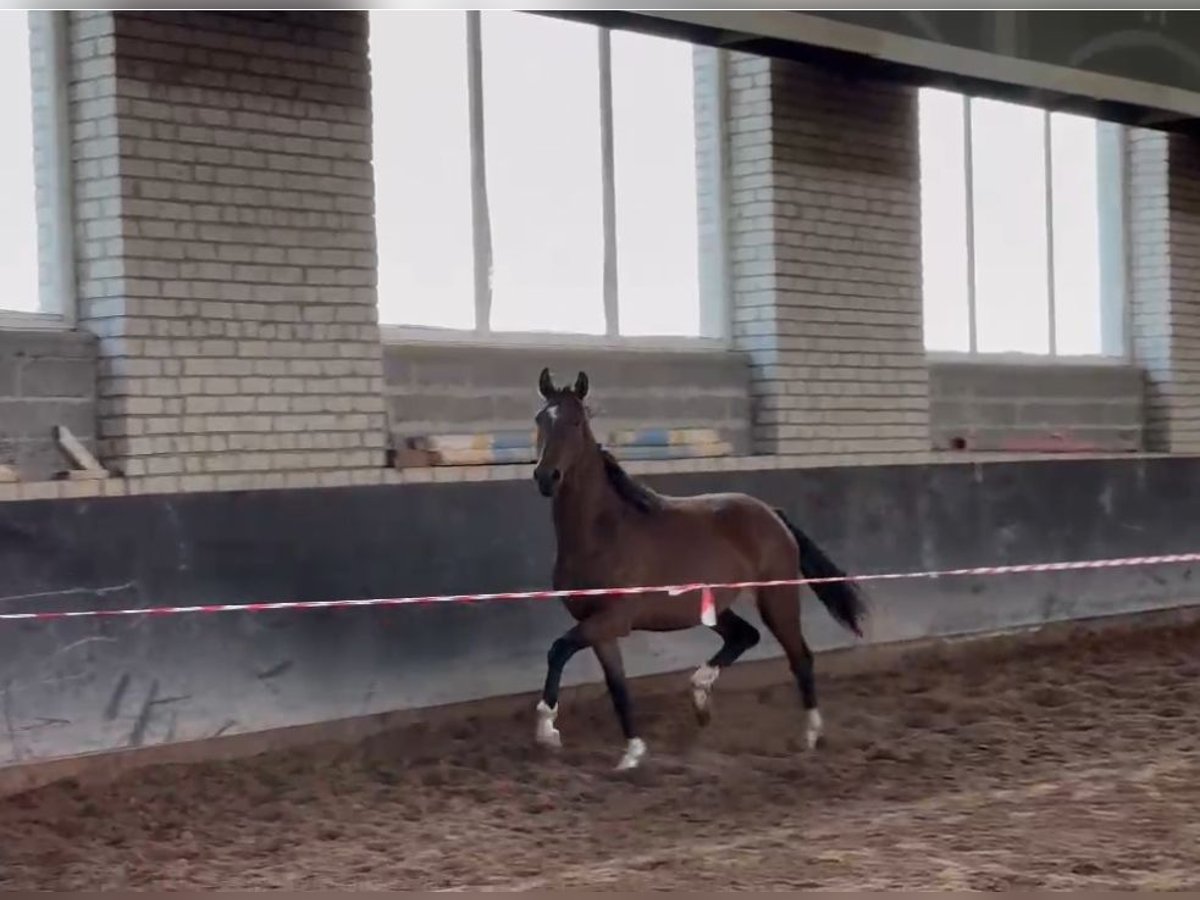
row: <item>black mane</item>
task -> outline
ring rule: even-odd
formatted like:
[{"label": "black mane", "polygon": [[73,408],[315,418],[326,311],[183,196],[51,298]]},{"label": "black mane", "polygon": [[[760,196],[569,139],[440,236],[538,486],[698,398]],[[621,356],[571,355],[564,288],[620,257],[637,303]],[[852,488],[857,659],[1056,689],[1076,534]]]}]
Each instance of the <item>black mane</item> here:
[{"label": "black mane", "polygon": [[608,450],[600,446],[599,450],[604,466],[605,475],[619,497],[642,513],[652,513],[664,508],[664,498],[647,486],[637,481],[625,471],[616,459]]}]

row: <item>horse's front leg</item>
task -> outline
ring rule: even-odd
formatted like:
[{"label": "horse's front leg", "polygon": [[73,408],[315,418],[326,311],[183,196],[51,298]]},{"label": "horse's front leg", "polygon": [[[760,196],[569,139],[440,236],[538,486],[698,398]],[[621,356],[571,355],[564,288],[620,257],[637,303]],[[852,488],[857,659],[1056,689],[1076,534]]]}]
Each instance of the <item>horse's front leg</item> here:
[{"label": "horse's front leg", "polygon": [[627,743],[625,752],[616,768],[620,771],[636,768],[647,753],[646,743],[637,734],[633,721],[632,708],[619,645],[616,639],[593,644],[593,649],[602,667],[612,703]]},{"label": "horse's front leg", "polygon": [[565,633],[552,644],[547,656],[547,670],[542,695],[536,709],[538,717],[535,738],[540,745],[556,749],[561,746],[561,736],[555,725],[557,714],[561,679],[565,666],[576,653],[587,646],[587,642],[581,634],[578,625]]},{"label": "horse's front leg", "polygon": [[548,654],[547,674],[542,696],[537,707],[538,718],[536,740],[544,746],[555,748],[561,747],[561,738],[556,726],[561,678],[566,664],[581,648],[592,647],[602,667],[609,693],[627,743],[625,752],[617,767],[621,770],[635,768],[646,754],[646,744],[636,733],[632,715],[632,709],[621,656],[617,640],[631,630],[626,615],[620,608],[612,606],[595,616],[584,620],[555,641]]}]

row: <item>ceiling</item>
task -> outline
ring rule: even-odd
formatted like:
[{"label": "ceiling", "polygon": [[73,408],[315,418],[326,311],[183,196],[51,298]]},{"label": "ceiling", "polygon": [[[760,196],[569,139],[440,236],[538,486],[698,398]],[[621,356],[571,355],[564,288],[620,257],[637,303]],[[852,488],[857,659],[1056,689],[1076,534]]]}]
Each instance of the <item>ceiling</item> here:
[{"label": "ceiling", "polygon": [[990,96],[1146,127],[1200,134],[1200,48],[1200,14],[1189,11],[974,10],[964,11],[876,11],[716,10],[692,9],[641,11],[618,10],[554,11],[546,14],[608,27],[628,29],[746,53],[798,60],[860,76],[869,76]]}]

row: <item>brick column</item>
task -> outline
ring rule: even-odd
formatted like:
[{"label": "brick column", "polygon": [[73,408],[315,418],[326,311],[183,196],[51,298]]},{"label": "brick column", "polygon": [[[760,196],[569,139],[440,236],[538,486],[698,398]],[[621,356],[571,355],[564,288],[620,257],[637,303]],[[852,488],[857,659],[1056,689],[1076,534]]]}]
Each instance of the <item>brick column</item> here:
[{"label": "brick column", "polygon": [[729,64],[731,240],[735,346],[750,353],[754,370],[755,438],[759,452],[817,455],[926,452],[929,448],[928,377],[922,330],[917,95],[909,88],[833,75],[798,63],[734,54]]},{"label": "brick column", "polygon": [[366,14],[355,12],[279,13],[82,13],[71,14],[71,96],[81,325],[100,337],[100,448],[107,461],[132,476],[302,472],[382,466],[384,426],[381,355],[377,322]]},{"label": "brick column", "polygon": [[1146,445],[1152,451],[1200,453],[1200,142],[1191,137],[1131,128],[1128,141],[1131,313],[1133,355],[1146,372]]}]

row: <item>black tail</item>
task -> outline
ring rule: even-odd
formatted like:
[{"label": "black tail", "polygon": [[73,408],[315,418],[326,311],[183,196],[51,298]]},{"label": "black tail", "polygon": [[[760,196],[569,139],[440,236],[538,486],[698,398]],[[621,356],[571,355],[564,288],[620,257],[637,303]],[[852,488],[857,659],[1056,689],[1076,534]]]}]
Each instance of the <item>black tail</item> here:
[{"label": "black tail", "polygon": [[[867,612],[866,605],[856,584],[849,581],[829,581],[810,585],[819,599],[834,619],[860,637],[862,636],[861,623]],[[782,509],[774,509],[776,514],[794,536],[799,548],[799,565],[803,577],[812,579],[845,578],[846,574],[802,531],[789,519]]]}]

